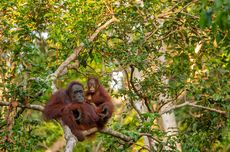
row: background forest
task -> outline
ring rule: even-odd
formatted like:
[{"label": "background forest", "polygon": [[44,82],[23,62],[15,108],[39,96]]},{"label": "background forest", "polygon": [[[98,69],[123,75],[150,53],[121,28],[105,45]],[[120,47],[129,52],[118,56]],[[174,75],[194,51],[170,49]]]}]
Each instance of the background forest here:
[{"label": "background forest", "polygon": [[0,151],[40,152],[47,151],[67,151],[63,128],[57,121],[45,122],[42,116],[42,108],[48,101],[53,91],[62,88],[66,88],[69,82],[76,80],[86,85],[87,76],[97,76],[101,82],[112,97],[115,107],[115,111],[105,130],[82,142],[76,142],[74,152],[100,152],[109,151],[114,152],[149,151],[222,152],[230,151],[230,122],[229,118],[230,104],[230,32],[230,0],[89,0],[0,0],[0,142]]}]

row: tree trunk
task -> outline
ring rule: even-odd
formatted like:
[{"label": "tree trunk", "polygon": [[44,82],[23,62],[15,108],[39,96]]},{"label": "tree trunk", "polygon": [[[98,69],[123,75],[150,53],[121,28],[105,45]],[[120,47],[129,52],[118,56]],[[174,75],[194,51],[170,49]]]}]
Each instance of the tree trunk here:
[{"label": "tree trunk", "polygon": [[[163,113],[161,116],[163,128],[166,133],[167,136],[174,136],[176,139],[178,134],[178,130],[175,115],[173,111],[172,111],[168,113]],[[170,100],[170,96],[167,94],[167,90],[164,90],[165,94],[161,93],[159,97],[159,105],[164,105],[160,107],[159,113],[166,111],[173,105],[172,100]],[[165,58],[166,47],[164,43],[162,42],[163,44],[161,49],[160,50],[161,53],[163,53],[163,55],[159,57],[159,60],[162,65],[164,65],[166,61]],[[168,84],[168,78],[164,75],[162,75],[161,81],[166,87]],[[180,152],[181,151],[181,147],[180,143],[176,143],[177,148]],[[170,149],[169,147],[165,147],[166,149]]]},{"label": "tree trunk", "polygon": [[[148,112],[147,109],[147,108],[144,103],[144,101],[143,101],[139,100],[141,101],[136,101],[135,104],[136,108],[142,113],[144,113]],[[144,142],[145,146],[152,150],[153,147],[152,146],[151,140],[148,136],[144,136]],[[136,69],[135,68],[133,75],[133,77],[139,80],[141,80],[142,77],[143,79],[142,73]]]}]

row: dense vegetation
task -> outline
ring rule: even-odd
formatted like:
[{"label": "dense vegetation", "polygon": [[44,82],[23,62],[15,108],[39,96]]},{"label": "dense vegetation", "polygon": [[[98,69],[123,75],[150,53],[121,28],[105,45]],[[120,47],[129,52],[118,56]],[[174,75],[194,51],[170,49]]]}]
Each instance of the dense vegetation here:
[{"label": "dense vegetation", "polygon": [[[58,122],[44,122],[40,111],[26,108],[29,105],[45,105],[52,92],[52,75],[65,60],[79,47],[83,46],[76,59],[69,64],[64,73],[55,80],[56,88],[63,88],[73,80],[77,80],[85,84],[87,76],[91,75],[98,76],[113,98],[117,110],[107,126],[112,129],[132,138],[134,142],[126,142],[110,135],[99,133],[94,137],[76,145],[75,151],[92,151],[96,149],[100,151],[136,151],[141,150],[146,151],[150,149],[141,135],[150,135],[153,142],[152,147],[157,151],[177,151],[176,144],[180,144],[183,151],[199,152],[208,151],[230,151],[230,123],[229,119],[230,103],[230,75],[229,71],[230,67],[230,0],[183,0],[179,1],[163,0],[100,0],[96,1],[90,0],[85,1],[79,0],[0,0],[0,7],[0,106],[0,151],[44,151],[58,141],[64,132]],[[158,98],[162,96],[167,96],[175,114],[179,132],[176,137],[168,136],[162,126],[160,109],[163,104]],[[92,42],[90,37],[112,17],[118,19],[102,30]],[[136,109],[139,104],[145,109]],[[21,104],[27,106],[20,108]],[[5,105],[10,102],[10,106]]]}]

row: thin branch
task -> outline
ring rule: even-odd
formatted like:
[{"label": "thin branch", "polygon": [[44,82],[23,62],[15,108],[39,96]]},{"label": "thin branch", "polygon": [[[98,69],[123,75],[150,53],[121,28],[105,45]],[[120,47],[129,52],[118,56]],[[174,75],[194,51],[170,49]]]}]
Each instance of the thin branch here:
[{"label": "thin branch", "polygon": [[[142,113],[141,112],[137,107],[132,99],[130,99],[131,104],[134,109],[135,110],[142,121],[143,123],[144,119],[142,116]],[[128,87],[128,88],[131,92],[131,86],[130,85],[128,73],[126,69],[124,69],[125,74],[127,79]]]},{"label": "thin branch", "polygon": [[174,15],[172,14],[177,14],[181,12],[186,8],[193,3],[195,3],[199,0],[194,0],[188,3],[182,8],[174,12],[173,11],[164,13],[157,16],[157,18],[163,18],[167,16]]},{"label": "thin branch", "polygon": [[160,143],[163,142],[158,139],[153,137],[151,134],[147,133],[140,133],[140,136],[145,136],[149,137],[155,141],[159,143]]},{"label": "thin branch", "polygon": [[193,3],[195,3],[199,0],[194,0],[192,1],[187,4],[181,9],[177,12],[179,13],[183,11],[183,10],[187,8],[187,7]]},{"label": "thin branch", "polygon": [[160,112],[161,116],[163,114],[179,108],[186,106],[190,106],[198,108],[200,108],[215,112],[225,115],[228,114],[224,111],[216,109],[203,106],[199,105],[195,104],[197,103],[194,103],[187,101],[183,103],[182,104],[173,106],[165,111]]},{"label": "thin branch", "polygon": [[169,103],[172,102],[177,101],[175,100],[180,101],[185,101],[186,100],[186,96],[188,89],[186,89],[182,90],[179,94],[177,94],[175,98],[167,100],[164,102],[160,103],[157,109],[158,109],[158,111],[164,106]]},{"label": "thin branch", "polygon": [[129,142],[133,142],[131,141],[135,140],[130,137],[125,135],[113,130],[106,128],[102,130],[99,132],[106,134],[116,137],[124,141]]},{"label": "thin branch", "polygon": [[194,15],[192,15],[188,13],[184,12],[180,12],[180,13],[191,17],[195,19],[199,19],[199,17]]},{"label": "thin branch", "polygon": [[140,98],[144,99],[145,103],[146,106],[149,112],[151,112],[152,111],[148,104],[148,100],[146,96],[145,96],[140,93],[139,92],[135,86],[133,82],[133,80],[134,66],[132,65],[130,65],[131,70],[130,79],[130,83],[134,91]]},{"label": "thin branch", "polygon": [[176,30],[176,29],[172,31],[171,31],[166,35],[165,36],[158,39],[157,40],[157,41],[161,41],[167,38],[171,35],[179,31]]},{"label": "thin branch", "polygon": [[154,31],[149,34],[145,35],[144,41],[146,41],[150,38],[153,36],[151,35],[153,35],[158,32],[158,31],[160,28],[161,27],[157,27]]},{"label": "thin branch", "polygon": [[171,12],[182,2],[184,1],[180,0],[179,2],[175,4],[172,8],[171,8],[166,12]]},{"label": "thin branch", "polygon": [[94,146],[96,147],[92,148],[94,149],[93,152],[99,152],[100,148],[101,148],[102,140],[100,140],[98,144]]},{"label": "thin branch", "polygon": [[[20,103],[18,103],[17,107],[25,108],[30,109],[36,110],[39,111],[43,111],[44,109],[44,107],[40,105],[24,105]],[[11,102],[0,101],[0,106],[10,106],[11,104]]]}]

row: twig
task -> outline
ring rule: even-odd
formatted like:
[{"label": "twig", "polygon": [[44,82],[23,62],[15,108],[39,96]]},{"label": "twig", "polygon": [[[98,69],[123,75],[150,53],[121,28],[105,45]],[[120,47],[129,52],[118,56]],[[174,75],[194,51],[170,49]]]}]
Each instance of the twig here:
[{"label": "twig", "polygon": [[163,114],[179,108],[186,106],[190,106],[204,109],[215,112],[225,115],[228,114],[224,111],[216,109],[203,106],[199,105],[195,104],[197,103],[193,103],[191,102],[187,101],[183,103],[182,104],[173,106],[165,111],[160,112],[161,116]]},{"label": "twig", "polygon": [[144,41],[146,41],[153,35],[157,32],[159,32],[157,31],[161,28],[159,27],[157,27],[154,31],[149,34],[146,35],[144,39]]},{"label": "twig", "polygon": [[149,106],[147,97],[140,93],[135,86],[133,82],[133,80],[134,66],[132,65],[130,65],[131,70],[130,79],[130,83],[134,91],[139,97],[143,99],[148,110],[150,113],[152,111],[150,107]]},{"label": "twig", "polygon": [[158,139],[153,137],[151,134],[147,133],[140,133],[140,136],[145,136],[149,137],[155,141],[159,143],[160,143],[163,142]]},{"label": "twig", "polygon": [[111,135],[120,139],[127,142],[133,141],[134,140],[130,137],[122,134],[113,130],[106,128],[102,130],[99,132],[106,134]]},{"label": "twig", "polygon": [[[132,99],[130,99],[131,104],[134,109],[135,110],[142,121],[143,123],[144,119],[141,112],[137,107]],[[124,69],[125,74],[127,79],[128,87],[128,88],[131,92],[131,86],[130,85],[128,73],[126,69]]]},{"label": "twig", "polygon": [[163,18],[170,15],[175,14],[177,14],[184,10],[184,9],[193,3],[197,2],[199,0],[194,0],[188,3],[182,8],[181,9],[174,12],[170,11],[172,12],[167,12],[163,14],[158,15],[157,18]]},{"label": "twig", "polygon": [[93,152],[99,152],[100,146],[101,148],[102,141],[103,140],[99,141],[99,143],[95,146],[97,147],[92,149],[94,149]]},{"label": "twig", "polygon": [[176,28],[175,30],[171,31],[166,35],[165,36],[158,39],[157,40],[157,41],[161,41],[167,38],[171,35],[177,32],[178,32]]},{"label": "twig", "polygon": [[191,17],[195,19],[199,19],[199,17],[194,15],[188,14],[190,13],[181,12],[180,13]]},{"label": "twig", "polygon": [[175,8],[182,2],[184,1],[180,0],[179,2],[175,4],[172,8],[171,8],[166,12],[170,12],[174,10],[174,8]]},{"label": "twig", "polygon": [[169,103],[172,102],[177,101],[175,100],[180,101],[185,101],[186,99],[186,95],[188,90],[186,89],[182,90],[179,94],[177,94],[175,98],[167,100],[167,101],[160,103],[160,104],[157,109],[158,109],[158,111],[164,106]]}]

